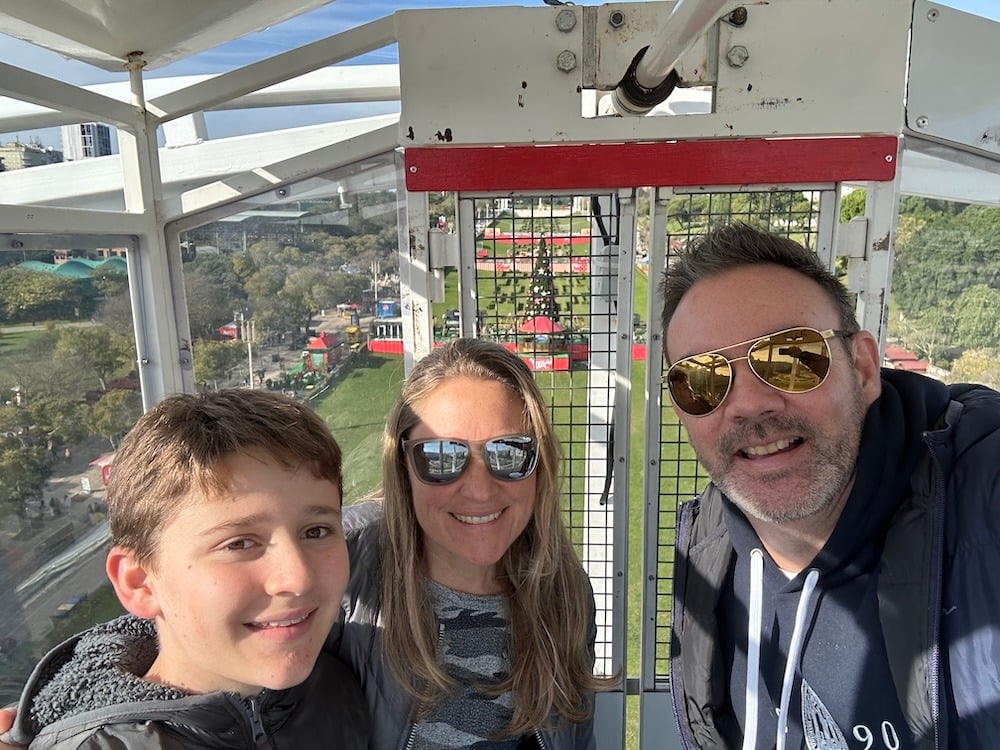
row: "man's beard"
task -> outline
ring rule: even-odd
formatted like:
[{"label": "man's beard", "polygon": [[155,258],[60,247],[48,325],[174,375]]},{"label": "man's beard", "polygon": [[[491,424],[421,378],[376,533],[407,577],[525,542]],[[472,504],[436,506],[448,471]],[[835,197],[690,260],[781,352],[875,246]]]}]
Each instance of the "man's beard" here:
[{"label": "man's beard", "polygon": [[[845,430],[833,436],[820,436],[806,420],[795,417],[770,416],[751,422],[743,422],[720,440],[720,460],[717,465],[705,465],[712,480],[744,513],[764,522],[780,524],[811,517],[829,507],[841,497],[853,478],[856,464],[865,410],[860,397],[846,416]],[[750,482],[733,470],[737,446],[766,441],[779,434],[799,436],[810,444],[816,458],[809,466],[784,470],[761,476]],[[790,491],[795,497],[782,497],[775,503],[774,489],[796,474],[802,474],[798,482],[799,486]]]}]

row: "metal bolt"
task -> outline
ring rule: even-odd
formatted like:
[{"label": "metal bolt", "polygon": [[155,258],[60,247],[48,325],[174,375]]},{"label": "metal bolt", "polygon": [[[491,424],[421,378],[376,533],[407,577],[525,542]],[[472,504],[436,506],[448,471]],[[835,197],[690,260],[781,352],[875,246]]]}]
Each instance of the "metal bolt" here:
[{"label": "metal bolt", "polygon": [[577,20],[574,11],[567,9],[562,9],[558,14],[556,20],[556,26],[558,30],[564,33],[571,31],[575,27]]},{"label": "metal bolt", "polygon": [[917,128],[926,128],[929,122],[928,118],[925,116],[921,116],[916,119],[915,123]]},{"label": "metal bolt", "polygon": [[625,14],[620,10],[613,10],[609,17],[609,23],[612,28],[619,28],[623,26],[625,22]]},{"label": "metal bolt", "polygon": [[749,58],[749,53],[746,47],[742,45],[736,45],[731,47],[727,53],[727,60],[732,67],[738,68],[743,66]]},{"label": "metal bolt", "polygon": [[928,11],[927,16],[928,21],[934,22],[938,19],[939,15],[939,9],[933,8]]},{"label": "metal bolt", "polygon": [[415,166],[410,166],[409,168],[409,172],[412,173],[416,173],[417,171],[417,167]]},{"label": "metal bolt", "polygon": [[894,160],[894,156],[891,154],[886,154],[884,158],[887,164],[888,163],[892,163]]},{"label": "metal bolt", "polygon": [[728,19],[731,24],[738,27],[742,27],[747,21],[748,17],[748,13],[745,7],[741,6],[734,9],[730,14]]},{"label": "metal bolt", "polygon": [[577,65],[577,59],[575,53],[570,50],[563,50],[557,57],[557,68],[564,72],[571,72]]}]

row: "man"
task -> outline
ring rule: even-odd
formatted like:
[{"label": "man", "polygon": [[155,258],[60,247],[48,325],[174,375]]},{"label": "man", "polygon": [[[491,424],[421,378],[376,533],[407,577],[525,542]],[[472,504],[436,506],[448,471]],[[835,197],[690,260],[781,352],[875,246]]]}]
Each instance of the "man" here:
[{"label": "man", "polygon": [[685,383],[701,401],[681,392],[671,401],[712,484],[696,499],[683,506],[678,524],[672,656],[673,699],[682,736],[695,748],[993,748],[1000,735],[1000,516],[993,508],[1000,500],[1000,394],[981,386],[944,384],[912,373],[882,369],[877,339],[858,326],[849,294],[811,252],[792,241],[738,224],[717,229],[692,245],[665,274],[663,322],[668,390]]}]

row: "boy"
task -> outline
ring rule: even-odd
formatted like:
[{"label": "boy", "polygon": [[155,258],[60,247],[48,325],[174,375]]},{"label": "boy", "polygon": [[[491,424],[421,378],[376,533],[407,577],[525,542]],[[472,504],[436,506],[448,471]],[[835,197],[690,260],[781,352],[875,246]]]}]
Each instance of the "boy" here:
[{"label": "boy", "polygon": [[106,493],[113,545],[107,557],[107,575],[128,615],[73,637],[50,652],[33,672],[18,704],[16,724],[4,739],[35,748],[365,748],[368,723],[362,693],[351,671],[320,650],[336,618],[348,579],[349,563],[341,523],[341,451],[323,421],[314,412],[290,399],[262,391],[232,389],[197,396],[181,395],[166,398],[138,421],[118,449]]}]

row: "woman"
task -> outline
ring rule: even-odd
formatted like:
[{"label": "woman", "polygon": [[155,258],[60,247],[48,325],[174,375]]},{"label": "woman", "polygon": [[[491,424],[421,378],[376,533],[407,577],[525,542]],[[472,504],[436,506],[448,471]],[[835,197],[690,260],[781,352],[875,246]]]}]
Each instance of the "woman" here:
[{"label": "woman", "polygon": [[591,588],[561,518],[559,479],[559,444],[531,371],[515,354],[492,342],[461,338],[431,353],[414,367],[388,419],[383,441],[383,491],[381,501],[353,506],[344,522],[352,557],[352,579],[348,587],[346,624],[333,636],[341,657],[356,667],[368,696],[373,728],[371,746],[379,750],[462,747],[500,748],[541,747],[550,750],[593,747],[591,692],[613,686],[613,680],[593,676],[594,608]]}]

